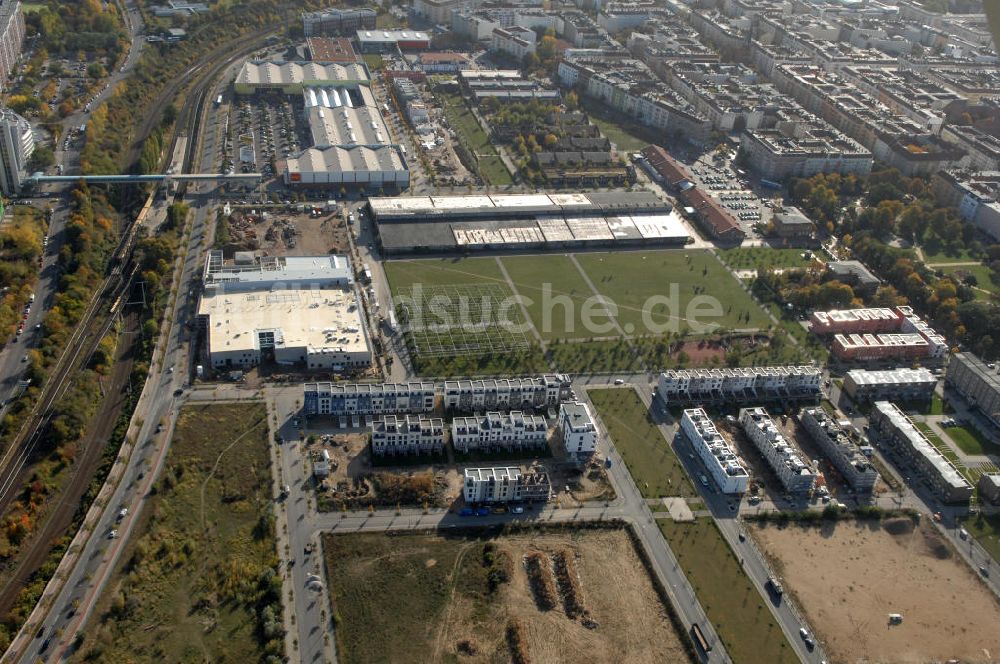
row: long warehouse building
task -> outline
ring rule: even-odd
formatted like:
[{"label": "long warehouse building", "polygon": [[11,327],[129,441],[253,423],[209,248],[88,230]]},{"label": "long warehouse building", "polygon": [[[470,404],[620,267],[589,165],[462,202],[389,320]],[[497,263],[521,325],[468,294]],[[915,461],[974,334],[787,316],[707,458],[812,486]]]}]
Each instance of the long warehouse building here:
[{"label": "long warehouse building", "polygon": [[527,194],[369,198],[369,211],[377,226],[379,243],[386,254],[513,249],[519,250],[603,246],[646,245],[684,245],[692,240],[680,217],[672,207],[651,192],[583,192],[579,193]]},{"label": "long warehouse building", "polygon": [[301,100],[303,116],[312,136],[312,146],[278,161],[277,168],[287,186],[314,188],[350,188],[377,192],[405,190],[409,185],[409,170],[403,149],[394,143],[374,96],[370,89],[370,77],[365,65],[359,62],[333,63],[270,61],[251,61],[244,64],[233,85],[237,94],[281,94],[292,97],[292,103],[297,107]]}]

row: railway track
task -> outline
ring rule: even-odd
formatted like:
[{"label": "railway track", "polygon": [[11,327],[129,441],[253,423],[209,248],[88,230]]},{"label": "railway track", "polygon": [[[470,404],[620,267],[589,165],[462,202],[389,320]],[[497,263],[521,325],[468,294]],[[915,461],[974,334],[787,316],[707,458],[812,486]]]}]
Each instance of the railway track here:
[{"label": "railway track", "polygon": [[[43,441],[45,432],[53,414],[53,408],[69,388],[78,370],[88,362],[100,341],[111,328],[137,271],[131,259],[140,226],[154,199],[150,194],[140,213],[123,235],[110,263],[111,269],[70,338],[27,421],[0,459],[0,514],[7,510],[19,494],[30,473],[33,459]],[[176,94],[190,85],[175,127],[196,139],[188,142],[183,164],[184,171],[189,172],[199,156],[201,148],[200,131],[207,105],[207,96],[222,72],[239,59],[262,46],[266,38],[286,25],[279,23],[241,38],[237,49],[229,42],[213,50],[211,54],[224,55],[221,60],[204,62],[191,68],[168,87]],[[34,535],[17,563],[9,568],[9,577],[0,589],[0,612],[11,608],[20,590],[45,559],[52,542],[65,533],[76,505],[97,467],[97,447],[86,450],[77,475],[55,500],[43,526]],[[148,133],[155,125],[148,122],[143,126]],[[100,317],[101,312],[110,312],[110,316]],[[121,386],[111,385],[112,391]]]}]

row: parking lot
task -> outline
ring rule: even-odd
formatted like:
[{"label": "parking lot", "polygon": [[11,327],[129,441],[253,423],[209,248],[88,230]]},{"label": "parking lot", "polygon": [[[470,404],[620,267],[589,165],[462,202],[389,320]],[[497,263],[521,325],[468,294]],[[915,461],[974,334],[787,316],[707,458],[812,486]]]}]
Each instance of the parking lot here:
[{"label": "parking lot", "polygon": [[305,123],[301,121],[302,108],[287,97],[273,95],[238,99],[233,105],[223,141],[220,147],[220,156],[225,172],[231,169],[246,173],[262,172],[266,181],[275,176],[275,162],[296,153],[311,143]]},{"label": "parking lot", "polygon": [[730,156],[713,150],[698,157],[690,167],[691,172],[697,184],[717,198],[724,207],[728,209],[739,222],[748,238],[758,239],[763,235],[754,227],[764,228],[772,219],[772,202],[761,197],[752,190],[745,172],[735,168],[730,160]]}]

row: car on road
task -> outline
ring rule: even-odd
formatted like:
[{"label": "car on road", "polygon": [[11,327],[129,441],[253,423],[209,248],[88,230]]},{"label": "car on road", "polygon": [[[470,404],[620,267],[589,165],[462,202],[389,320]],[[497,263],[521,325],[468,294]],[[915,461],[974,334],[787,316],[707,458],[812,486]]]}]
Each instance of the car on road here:
[{"label": "car on road", "polygon": [[489,508],[485,507],[480,507],[476,512],[477,517],[478,516],[489,516],[491,512]]},{"label": "car on road", "polygon": [[988,577],[989,576],[989,572],[988,568],[984,566],[980,566],[979,569],[980,574],[984,577]]},{"label": "car on road", "polygon": [[707,477],[703,474],[699,475],[699,479],[702,485],[707,488],[709,484]]},{"label": "car on road", "polygon": [[460,510],[459,515],[461,517],[465,517],[472,516],[476,513],[472,508],[466,507]]},{"label": "car on road", "polygon": [[308,556],[309,555],[313,552],[314,548],[312,543],[310,542],[305,545],[304,550],[304,555]]},{"label": "car on road", "polygon": [[615,385],[622,385],[624,384],[624,380],[622,379],[615,379],[614,382]]},{"label": "car on road", "polygon": [[116,518],[119,522],[123,520],[127,515],[128,513],[128,509],[127,507],[123,507],[118,513]]},{"label": "car on road", "polygon": [[809,639],[810,635],[807,629],[803,627],[799,630],[800,637],[804,640]]},{"label": "car on road", "polygon": [[118,536],[118,531],[113,529],[109,531],[108,535],[108,539],[116,539]]},{"label": "car on road", "polygon": [[523,514],[525,510],[523,506],[515,506],[511,508],[511,512],[515,514]]},{"label": "car on road", "polygon": [[807,637],[803,639],[803,640],[808,650],[812,651],[815,647],[815,643],[812,637]]}]

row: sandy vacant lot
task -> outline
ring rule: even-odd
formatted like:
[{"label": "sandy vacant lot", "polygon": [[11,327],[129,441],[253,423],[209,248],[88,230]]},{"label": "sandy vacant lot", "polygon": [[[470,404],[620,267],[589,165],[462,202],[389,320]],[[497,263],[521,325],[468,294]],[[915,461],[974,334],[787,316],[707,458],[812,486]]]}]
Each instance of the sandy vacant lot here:
[{"label": "sandy vacant lot", "polygon": [[[386,661],[489,663],[512,661],[507,631],[513,619],[523,625],[529,660],[538,663],[602,664],[619,661],[640,664],[680,663],[688,661],[678,636],[625,530],[555,531],[481,539],[420,534],[394,536],[372,535],[327,536],[324,547],[335,610],[344,619],[337,637],[345,663]],[[563,599],[546,611],[538,607],[526,570],[525,557],[538,550],[547,554],[551,562],[559,552],[570,551],[574,556],[584,607],[592,623],[582,617],[568,617]],[[482,569],[483,547],[488,542],[511,555],[511,578],[493,593],[486,591]],[[383,620],[386,614],[396,615],[394,620]]]},{"label": "sandy vacant lot", "polygon": [[[787,589],[793,592],[835,662],[931,662],[955,658],[965,662],[993,662],[1000,658],[1000,604],[929,523],[916,526],[908,519],[895,519],[884,522],[844,522],[816,527],[754,527],[753,533],[780,571]],[[888,613],[901,613],[904,618],[902,625],[888,626]]]}]

